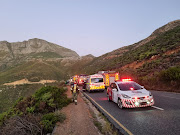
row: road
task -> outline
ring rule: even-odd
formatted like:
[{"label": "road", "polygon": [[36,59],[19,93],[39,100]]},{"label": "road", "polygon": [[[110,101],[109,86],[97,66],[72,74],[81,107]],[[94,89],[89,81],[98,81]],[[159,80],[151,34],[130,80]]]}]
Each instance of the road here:
[{"label": "road", "polygon": [[[156,91],[151,91],[154,97],[155,101],[155,103],[153,107],[140,108],[130,109],[124,109],[122,110],[118,108],[117,104],[108,101],[106,95],[106,91],[102,92],[96,92],[92,93],[84,92],[87,97],[90,97],[91,100],[94,100],[96,105],[100,110],[104,109],[104,111],[103,111],[108,118],[116,127],[120,129],[120,131],[124,134],[145,135],[180,135],[180,94],[176,93],[172,93]],[[119,124],[114,121],[118,120]],[[114,120],[111,118],[115,118]]]}]

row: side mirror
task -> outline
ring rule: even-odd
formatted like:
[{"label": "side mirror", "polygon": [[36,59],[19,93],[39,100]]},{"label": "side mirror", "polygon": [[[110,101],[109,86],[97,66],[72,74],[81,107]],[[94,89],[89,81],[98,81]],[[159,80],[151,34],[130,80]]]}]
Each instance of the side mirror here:
[{"label": "side mirror", "polygon": [[112,90],[114,91],[118,91],[117,88],[113,88]]},{"label": "side mirror", "polygon": [[141,86],[141,89],[144,89],[144,86]]}]

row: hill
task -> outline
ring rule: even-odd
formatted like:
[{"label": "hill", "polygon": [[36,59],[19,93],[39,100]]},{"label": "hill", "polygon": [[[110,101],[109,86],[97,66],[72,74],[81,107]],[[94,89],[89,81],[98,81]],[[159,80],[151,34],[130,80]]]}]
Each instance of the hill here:
[{"label": "hill", "polygon": [[146,87],[150,89],[169,90],[175,90],[179,89],[180,80],[178,78],[180,75],[179,70],[177,71],[177,79],[171,80],[173,79],[164,80],[163,74],[168,70],[174,70],[173,67],[178,69],[180,68],[180,20],[176,20],[165,25],[161,27],[156,30],[147,38],[139,42],[132,45],[126,46],[105,54],[101,56],[96,58],[84,67],[82,72],[86,72],[90,74],[96,73],[101,70],[115,70],[120,72],[121,77],[131,77],[135,80],[146,86]]},{"label": "hill", "polygon": [[[0,112],[7,110],[11,105],[12,107],[13,102],[21,96],[25,97],[30,95],[34,93],[36,89],[37,89],[43,86],[47,83],[56,81],[55,84],[62,80],[66,80],[72,75],[74,74],[74,70],[77,63],[85,64],[89,61],[91,61],[94,57],[91,55],[81,57],[75,52],[71,50],[55,44],[48,42],[44,40],[35,38],[36,39],[31,39],[27,41],[20,42],[10,43],[6,41],[1,41],[0,44],[0,97],[1,101],[0,104]],[[54,83],[50,84],[53,85]]]},{"label": "hill", "polygon": [[64,74],[63,66],[65,66],[60,63],[65,59],[78,59],[79,55],[75,52],[71,50],[55,44],[48,42],[44,40],[35,38],[36,39],[31,39],[27,41],[10,43],[6,41],[1,41],[0,44],[0,75],[0,84],[7,82],[15,81],[19,79],[27,78],[31,80],[33,80],[33,78],[38,78],[38,80],[43,79],[56,79],[60,80],[64,77],[63,72]]}]

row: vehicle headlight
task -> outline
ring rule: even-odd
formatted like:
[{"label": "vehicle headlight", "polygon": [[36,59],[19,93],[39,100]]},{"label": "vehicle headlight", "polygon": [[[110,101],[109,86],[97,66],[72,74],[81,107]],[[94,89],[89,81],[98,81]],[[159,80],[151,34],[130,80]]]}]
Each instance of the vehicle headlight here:
[{"label": "vehicle headlight", "polygon": [[149,92],[149,96],[152,96],[151,92]]},{"label": "vehicle headlight", "polygon": [[128,96],[129,95],[123,94],[121,95],[125,98],[132,98]]}]

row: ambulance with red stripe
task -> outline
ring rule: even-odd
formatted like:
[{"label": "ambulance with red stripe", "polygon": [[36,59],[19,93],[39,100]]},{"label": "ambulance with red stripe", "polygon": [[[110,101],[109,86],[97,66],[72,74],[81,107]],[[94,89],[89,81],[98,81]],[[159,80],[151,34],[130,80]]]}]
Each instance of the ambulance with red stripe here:
[{"label": "ambulance with red stripe", "polygon": [[93,75],[89,75],[87,78],[86,86],[86,90],[89,92],[96,91],[102,91],[102,93],[105,89],[104,79],[102,75],[100,74],[95,74]]},{"label": "ambulance with red stripe", "polygon": [[121,81],[117,81],[113,83],[111,83],[109,87],[107,89],[107,97],[109,101],[112,101],[118,104],[118,107],[122,109],[123,108],[130,108],[143,107],[152,106],[154,103],[154,99],[150,91],[148,91],[142,86],[138,84],[130,79],[122,79]]}]

